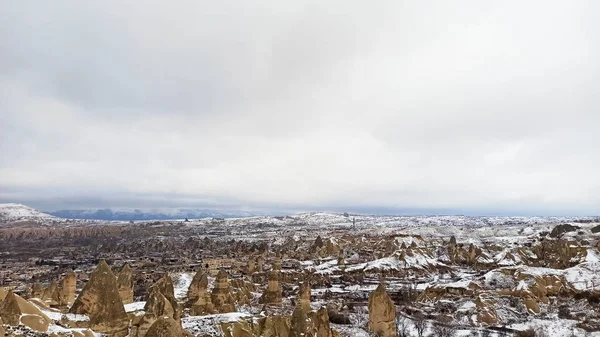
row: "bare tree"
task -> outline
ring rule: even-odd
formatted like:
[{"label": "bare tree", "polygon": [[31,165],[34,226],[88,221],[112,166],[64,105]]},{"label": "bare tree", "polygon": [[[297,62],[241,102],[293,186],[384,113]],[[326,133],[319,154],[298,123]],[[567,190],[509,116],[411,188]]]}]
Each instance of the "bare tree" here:
[{"label": "bare tree", "polygon": [[399,315],[397,315],[395,319],[396,329],[397,333],[397,337],[408,337],[410,336],[409,327],[409,322],[406,318]]},{"label": "bare tree", "polygon": [[427,329],[428,323],[427,323],[425,315],[421,313],[418,313],[414,315],[413,320],[413,324],[417,332],[418,336],[423,336],[426,329]]},{"label": "bare tree", "polygon": [[434,325],[432,330],[435,337],[455,337],[457,332],[457,331],[456,327],[449,322],[438,320]]},{"label": "bare tree", "polygon": [[369,320],[368,312],[367,308],[364,306],[359,306],[355,308],[354,320],[354,324],[359,327],[364,329],[368,329],[368,318]]}]

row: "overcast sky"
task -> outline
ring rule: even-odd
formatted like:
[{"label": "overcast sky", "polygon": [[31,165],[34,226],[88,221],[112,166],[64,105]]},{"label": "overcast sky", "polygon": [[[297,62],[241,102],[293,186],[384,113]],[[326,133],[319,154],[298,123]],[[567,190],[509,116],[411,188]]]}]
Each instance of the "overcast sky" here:
[{"label": "overcast sky", "polygon": [[471,213],[596,215],[600,212],[600,4],[596,1],[283,1],[1,1],[0,10],[0,201],[26,203],[45,210],[91,207],[155,207],[202,206],[277,209],[416,209]]}]

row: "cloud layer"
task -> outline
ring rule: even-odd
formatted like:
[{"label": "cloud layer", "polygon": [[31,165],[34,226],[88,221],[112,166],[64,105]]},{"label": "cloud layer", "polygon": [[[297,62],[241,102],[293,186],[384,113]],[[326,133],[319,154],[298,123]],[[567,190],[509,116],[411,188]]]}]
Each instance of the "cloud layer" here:
[{"label": "cloud layer", "polygon": [[0,124],[0,200],[28,202],[47,208],[81,207],[226,205],[266,208],[310,209],[429,208],[482,212],[564,214],[600,213],[600,44],[597,1],[468,2],[457,8],[446,1],[379,1],[374,4],[356,1],[192,1],[125,3],[121,1],[62,1],[50,3],[4,2],[0,5]]}]

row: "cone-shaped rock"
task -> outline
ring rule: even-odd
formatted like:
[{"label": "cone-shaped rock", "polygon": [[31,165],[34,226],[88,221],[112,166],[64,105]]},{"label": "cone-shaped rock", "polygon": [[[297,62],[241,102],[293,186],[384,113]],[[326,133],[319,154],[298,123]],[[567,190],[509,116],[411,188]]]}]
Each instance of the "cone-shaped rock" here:
[{"label": "cone-shaped rock", "polygon": [[42,296],[42,300],[46,302],[49,306],[54,307],[63,307],[67,304],[63,297],[61,290],[60,290],[56,281],[52,281]]},{"label": "cone-shaped rock", "polygon": [[16,326],[23,324],[36,331],[46,332],[49,325],[50,319],[39,310],[36,306],[17,295],[11,290],[7,294],[0,304],[0,317],[5,324]]},{"label": "cone-shaped rock", "polygon": [[84,314],[90,316],[90,327],[97,332],[115,335],[127,334],[128,326],[128,317],[125,311],[123,303],[120,297],[116,278],[112,271],[105,261],[101,260],[98,266],[91,274],[89,280],[71,307],[70,312],[74,314]]},{"label": "cone-shaped rock", "polygon": [[300,287],[297,297],[297,301],[296,306],[292,314],[290,325],[290,337],[294,337],[315,336],[317,331],[314,323],[311,318],[310,303],[310,285],[308,282],[304,282]]},{"label": "cone-shaped rock", "polygon": [[317,332],[316,337],[333,337],[333,332],[330,326],[328,311],[326,307],[322,307],[322,308],[312,314],[311,317],[312,320]]},{"label": "cone-shaped rock", "polygon": [[148,337],[182,337],[188,335],[174,319],[170,318],[161,317],[151,326],[146,335]]},{"label": "cone-shaped rock", "polygon": [[186,306],[190,308],[190,314],[194,316],[202,315],[207,314],[212,314],[216,312],[212,304],[210,295],[207,290],[208,286],[208,276],[206,272],[199,270],[195,275],[191,283],[187,293],[188,300]]},{"label": "cone-shaped rock", "polygon": [[127,262],[125,263],[119,272],[117,278],[117,282],[120,296],[124,304],[128,304],[133,302],[133,298],[134,292],[133,293],[134,282],[134,278],[133,271]]},{"label": "cone-shaped rock", "polygon": [[277,257],[273,260],[272,265],[272,271],[280,271],[281,269],[281,258],[279,257]]},{"label": "cone-shaped rock", "polygon": [[12,290],[7,293],[7,294],[3,301],[0,304],[0,316],[5,324],[12,325],[10,326],[15,326],[19,325],[20,321],[20,317],[22,314],[21,310],[16,299],[16,296]]},{"label": "cone-shaped rock", "polygon": [[257,260],[257,266],[256,270],[258,273],[262,273],[263,269],[264,260],[262,256],[259,256]]},{"label": "cone-shaped rock", "polygon": [[304,282],[299,286],[299,291],[297,297],[297,306],[302,306],[306,311],[310,311],[311,310],[310,305],[311,287],[309,282]]},{"label": "cone-shaped rock", "polygon": [[157,281],[153,286],[158,288],[163,295],[167,298],[171,304],[175,312],[174,317],[175,320],[179,320],[181,316],[181,312],[177,301],[174,295],[174,287],[172,279],[166,272],[162,278]]},{"label": "cone-shaped rock", "polygon": [[44,290],[43,286],[38,282],[36,282],[32,287],[30,297],[33,298],[40,298],[43,296]]},{"label": "cone-shaped rock", "polygon": [[200,293],[207,290],[208,286],[208,277],[207,273],[202,270],[197,271],[192,280],[188,289],[187,294],[188,299],[194,299],[199,297]]},{"label": "cone-shaped rock", "polygon": [[173,319],[175,312],[171,304],[165,296],[161,292],[158,287],[152,286],[144,308],[145,313],[141,320],[137,329],[136,337],[144,337],[152,325],[161,317],[168,317]]},{"label": "cone-shaped rock", "polygon": [[74,303],[76,294],[76,290],[77,276],[73,271],[69,269],[66,274],[62,281],[62,295],[65,302],[70,303]]},{"label": "cone-shaped rock", "polygon": [[235,312],[235,301],[232,295],[228,280],[228,276],[226,272],[222,270],[220,270],[216,277],[215,284],[211,296],[211,300],[216,310],[221,313]]},{"label": "cone-shaped rock", "polygon": [[370,331],[381,337],[396,337],[395,314],[395,307],[386,291],[384,284],[380,283],[376,290],[370,294],[368,303],[369,321],[369,327]]},{"label": "cone-shaped rock", "polygon": [[282,304],[282,290],[279,284],[279,277],[277,273],[273,271],[269,273],[268,279],[268,283],[267,288],[259,300],[259,303],[264,304]]}]

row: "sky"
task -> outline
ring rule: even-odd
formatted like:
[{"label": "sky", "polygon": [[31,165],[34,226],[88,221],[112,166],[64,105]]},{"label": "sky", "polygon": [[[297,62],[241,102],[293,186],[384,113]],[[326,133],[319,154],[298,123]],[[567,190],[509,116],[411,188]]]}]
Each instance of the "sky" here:
[{"label": "sky", "polygon": [[383,1],[146,1],[142,2],[61,0],[57,1],[0,1],[0,180],[0,202],[20,202],[45,210],[109,207],[204,207],[275,210],[354,210],[391,213],[405,209],[439,212],[479,214],[600,215],[600,26],[598,1]]}]

